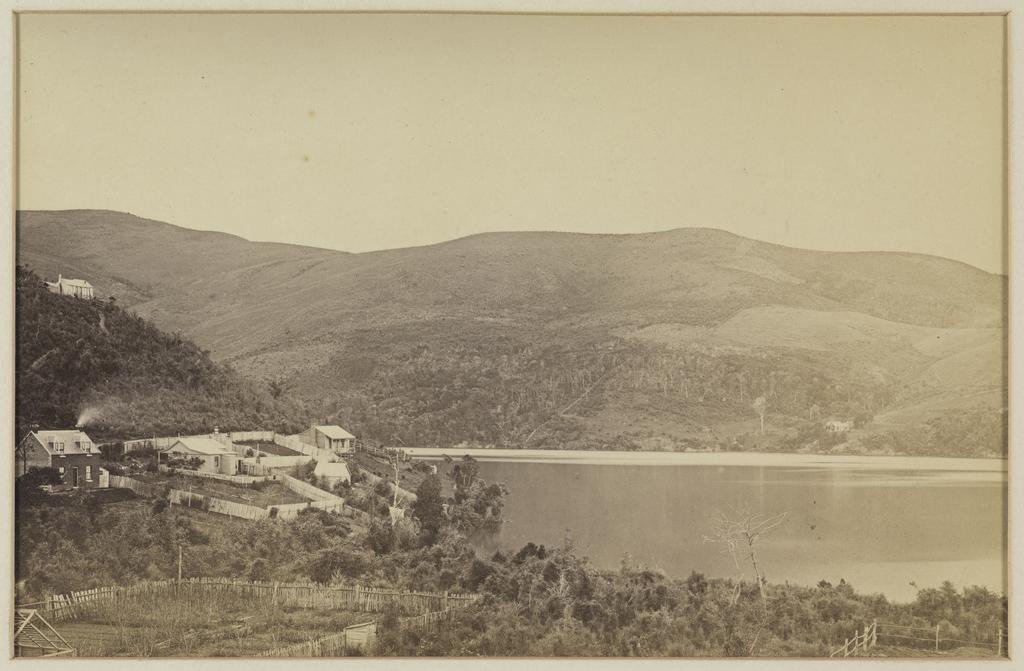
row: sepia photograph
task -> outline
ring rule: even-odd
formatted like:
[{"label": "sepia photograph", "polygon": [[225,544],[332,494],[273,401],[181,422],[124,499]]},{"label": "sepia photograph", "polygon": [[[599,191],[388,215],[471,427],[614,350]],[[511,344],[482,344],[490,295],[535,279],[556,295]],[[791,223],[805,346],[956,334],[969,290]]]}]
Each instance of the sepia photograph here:
[{"label": "sepia photograph", "polygon": [[618,14],[439,11],[305,12],[20,11],[13,14],[13,205],[10,217],[11,534],[9,656],[30,667],[52,658],[473,658],[502,659],[607,658],[993,661],[1013,659],[1010,432],[1010,26],[1006,12],[893,14]]}]

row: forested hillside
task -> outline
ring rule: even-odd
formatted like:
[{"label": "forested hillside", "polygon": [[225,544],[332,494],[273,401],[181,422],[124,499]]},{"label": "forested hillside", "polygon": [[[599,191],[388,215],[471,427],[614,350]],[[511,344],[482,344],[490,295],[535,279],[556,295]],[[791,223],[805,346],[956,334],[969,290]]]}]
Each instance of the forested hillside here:
[{"label": "forested hillside", "polygon": [[180,335],[164,333],[148,322],[106,300],[81,300],[48,292],[41,278],[28,268],[17,268],[16,422],[19,437],[36,426],[43,428],[70,428],[82,421],[94,439],[137,437],[211,431],[215,425],[227,430],[260,427],[295,431],[303,425],[308,413],[302,405],[282,398],[276,399],[223,364],[213,362],[208,353]]},{"label": "forested hillside", "polygon": [[[1004,322],[1006,279],[948,259],[911,254],[874,252],[840,253],[785,248],[711,229],[687,228],[642,235],[592,235],[532,232],[483,234],[425,247],[357,254],[245,240],[234,236],[191,230],[115,211],[19,212],[19,260],[47,274],[83,277],[162,328],[183,333],[263,389],[315,403],[320,416],[360,435],[396,445],[485,445],[546,448],[783,450],[995,456],[1005,453],[1006,359]],[[828,420],[851,424],[849,432],[825,432]]]}]

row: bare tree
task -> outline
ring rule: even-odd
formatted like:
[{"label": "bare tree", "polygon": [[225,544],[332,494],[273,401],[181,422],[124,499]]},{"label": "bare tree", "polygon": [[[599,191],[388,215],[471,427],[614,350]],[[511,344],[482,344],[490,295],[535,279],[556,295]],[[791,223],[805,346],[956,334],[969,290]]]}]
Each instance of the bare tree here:
[{"label": "bare tree", "polygon": [[759,414],[760,420],[760,433],[764,434],[764,420],[767,406],[767,402],[765,396],[758,396],[753,402],[751,407]]},{"label": "bare tree", "polygon": [[770,617],[766,589],[767,581],[755,547],[759,542],[780,527],[788,517],[788,512],[771,515],[754,514],[744,509],[727,514],[718,512],[713,520],[710,533],[704,537],[704,542],[722,545],[722,552],[731,558],[738,573],[737,585],[732,600],[732,606],[736,605],[740,597],[743,579],[745,574],[743,566],[748,563],[752,571],[758,588],[762,610],[761,619],[750,643],[748,654],[753,654],[761,633],[768,624]]}]

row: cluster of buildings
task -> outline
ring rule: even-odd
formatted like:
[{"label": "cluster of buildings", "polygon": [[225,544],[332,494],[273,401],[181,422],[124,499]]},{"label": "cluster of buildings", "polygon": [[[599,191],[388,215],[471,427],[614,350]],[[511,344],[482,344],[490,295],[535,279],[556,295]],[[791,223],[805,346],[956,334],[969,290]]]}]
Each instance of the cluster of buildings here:
[{"label": "cluster of buildings", "polygon": [[[356,450],[356,437],[338,425],[316,425],[296,436],[279,436],[270,432],[221,433],[217,429],[212,434],[127,442],[124,448],[129,449],[130,443],[151,445],[158,450],[160,462],[164,464],[183,463],[190,469],[202,473],[229,476],[242,474],[263,468],[281,467],[317,461],[314,473],[330,486],[341,480],[350,481],[350,473],[342,457]],[[21,476],[34,467],[51,467],[59,472],[63,482],[52,487],[51,492],[69,489],[106,487],[107,472],[99,467],[102,460],[99,449],[83,430],[33,430],[18,444],[16,474]],[[235,441],[251,440],[254,435],[289,449],[289,456],[266,453]]]}]

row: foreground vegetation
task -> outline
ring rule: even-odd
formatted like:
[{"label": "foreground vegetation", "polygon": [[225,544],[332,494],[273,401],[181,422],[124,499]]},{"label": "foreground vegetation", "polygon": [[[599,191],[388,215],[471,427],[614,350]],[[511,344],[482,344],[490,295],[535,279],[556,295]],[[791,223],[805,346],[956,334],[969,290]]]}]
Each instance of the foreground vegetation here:
[{"label": "foreground vegetation", "polygon": [[[294,521],[245,521],[143,500],[115,491],[44,498],[21,487],[18,511],[16,572],[26,601],[46,594],[176,576],[179,547],[183,548],[183,575],[366,585],[418,591],[454,590],[480,593],[481,600],[455,613],[447,626],[428,630],[401,626],[395,613],[381,615],[377,653],[382,655],[593,656],[822,656],[874,620],[911,626],[939,627],[944,638],[986,642],[992,640],[1007,618],[1007,600],[983,587],[921,589],[912,603],[895,605],[881,595],[861,594],[845,581],[835,585],[823,581],[814,587],[709,577],[697,572],[680,579],[624,561],[618,570],[599,569],[576,551],[569,537],[557,549],[529,544],[517,550],[479,556],[469,538],[500,529],[503,486],[481,481],[470,459],[448,464],[445,477],[453,496],[443,496],[444,482],[436,475],[420,477],[417,500],[404,521],[388,523],[384,493],[357,482],[348,495],[362,498],[375,519],[365,527],[339,515],[316,510],[303,511]],[[223,644],[201,649],[195,654],[218,654]],[[260,613],[259,618],[282,618],[288,614]],[[224,613],[243,612],[244,606],[225,608]],[[157,643],[143,636],[138,646]]]}]

